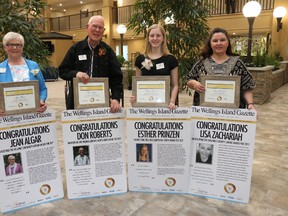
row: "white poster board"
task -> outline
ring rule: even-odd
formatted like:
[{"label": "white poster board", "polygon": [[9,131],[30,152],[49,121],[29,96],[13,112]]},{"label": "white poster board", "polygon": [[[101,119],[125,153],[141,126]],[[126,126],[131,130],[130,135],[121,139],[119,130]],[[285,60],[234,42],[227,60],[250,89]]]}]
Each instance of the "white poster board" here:
[{"label": "white poster board", "polygon": [[204,107],[198,107],[194,106],[192,109],[192,144],[191,153],[190,176],[190,182],[189,193],[203,196],[244,203],[248,203],[249,199],[253,162],[254,145],[256,129],[256,112],[252,110],[242,109],[231,109]]},{"label": "white poster board", "polygon": [[191,134],[191,108],[178,108],[175,110],[170,110],[167,108],[131,108],[127,110],[127,128],[128,150],[128,163],[129,191],[155,192],[170,193],[187,193],[189,181],[189,170]]},{"label": "white poster board", "polygon": [[124,151],[125,146],[124,139],[124,109],[117,113],[110,113],[109,108],[99,108],[94,109],[69,110],[62,112],[62,125],[64,149],[65,162],[67,185],[68,198],[73,199],[109,195],[127,192],[126,165]]},{"label": "white poster board", "polygon": [[2,171],[0,173],[0,202],[1,212],[5,213],[11,211],[62,198],[64,196],[58,149],[57,135],[55,111],[47,111],[44,113],[35,113],[19,115],[13,115],[0,117],[0,166]]}]

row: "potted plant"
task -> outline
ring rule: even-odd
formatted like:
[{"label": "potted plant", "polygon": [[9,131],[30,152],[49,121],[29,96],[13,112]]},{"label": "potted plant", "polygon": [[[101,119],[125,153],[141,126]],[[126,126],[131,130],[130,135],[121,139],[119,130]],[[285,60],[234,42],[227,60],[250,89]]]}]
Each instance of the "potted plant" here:
[{"label": "potted plant", "polygon": [[133,70],[131,61],[128,61],[127,64],[127,76],[128,90],[132,90],[132,82]]},{"label": "potted plant", "polygon": [[125,63],[125,58],[121,55],[118,55],[116,56],[119,63],[122,68],[124,61]]},{"label": "potted plant", "polygon": [[[43,12],[45,9],[45,2],[37,0],[23,1],[16,1],[12,4],[10,0],[1,0],[1,6],[0,10],[1,14],[0,25],[0,41],[2,41],[4,35],[8,32],[12,31],[20,33],[25,39],[25,44],[23,52],[24,57],[37,62],[42,70],[40,71],[44,71],[49,64],[48,56],[49,52],[46,45],[41,40],[39,36],[42,32],[39,27],[43,27],[45,23],[45,19],[43,16]],[[4,49],[0,49],[0,61],[3,61],[6,57]]]}]

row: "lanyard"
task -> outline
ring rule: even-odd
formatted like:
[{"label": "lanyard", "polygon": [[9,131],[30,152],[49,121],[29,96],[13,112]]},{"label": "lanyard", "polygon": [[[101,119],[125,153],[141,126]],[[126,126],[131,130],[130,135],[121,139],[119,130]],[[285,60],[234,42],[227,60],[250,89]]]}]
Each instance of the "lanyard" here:
[{"label": "lanyard", "polygon": [[94,56],[94,49],[90,46],[89,42],[88,45],[91,51],[91,58],[90,69],[89,74],[90,72],[90,77],[92,77],[93,68]]}]

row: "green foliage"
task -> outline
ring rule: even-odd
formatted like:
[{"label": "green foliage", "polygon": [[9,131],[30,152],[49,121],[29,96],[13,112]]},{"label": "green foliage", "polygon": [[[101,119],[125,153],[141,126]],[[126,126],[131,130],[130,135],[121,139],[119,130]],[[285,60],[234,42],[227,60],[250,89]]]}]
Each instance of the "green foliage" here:
[{"label": "green foliage", "polygon": [[125,58],[121,55],[118,55],[116,56],[118,61],[122,68],[124,61],[125,63]]},{"label": "green foliage", "polygon": [[268,65],[273,65],[274,67],[274,69],[279,69],[280,67],[280,62],[276,57],[275,55],[267,55],[265,60],[265,64]]},{"label": "green foliage", "polygon": [[277,55],[273,55],[265,54],[265,53],[262,55],[258,53],[257,54],[254,58],[253,56],[253,65],[256,67],[261,67],[265,66],[270,65],[274,66],[274,70],[280,68],[280,61],[279,57],[275,56]]},{"label": "green foliage", "polygon": [[253,62],[252,60],[253,65],[257,67],[261,67],[265,66],[265,64],[266,54],[262,55],[261,56],[258,52],[257,54],[254,58],[253,56]]},{"label": "green foliage", "polygon": [[[210,7],[207,0],[135,0],[133,15],[129,21],[127,28],[133,30],[136,36],[143,32],[146,37],[147,27],[160,22],[165,29],[167,34],[167,40],[169,51],[179,60],[179,78],[181,79],[188,73],[192,63],[194,63],[198,58],[199,49],[207,39],[209,31],[209,28],[207,24],[207,18]],[[174,24],[169,24],[165,23],[165,19],[171,18],[172,16],[174,20]]]},{"label": "green foliage", "polygon": [[[48,50],[44,43],[39,37],[42,32],[39,27],[44,25],[45,21],[41,13],[42,13],[45,8],[45,5],[42,0],[26,0],[22,1],[18,0],[14,0],[12,5],[12,0],[0,0],[1,4],[0,11],[0,39],[2,43],[3,36],[10,31],[17,32],[23,35],[25,42],[23,53],[23,56],[29,59],[36,61],[40,66],[42,71],[50,64],[47,58],[48,54]],[[5,54],[4,49],[0,49],[0,61],[2,61],[6,58]]]}]

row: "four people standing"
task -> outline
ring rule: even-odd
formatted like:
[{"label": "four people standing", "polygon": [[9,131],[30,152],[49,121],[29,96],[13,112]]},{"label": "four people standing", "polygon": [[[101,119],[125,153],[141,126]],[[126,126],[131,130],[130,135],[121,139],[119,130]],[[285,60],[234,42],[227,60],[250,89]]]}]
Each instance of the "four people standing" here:
[{"label": "four people standing", "polygon": [[[70,48],[59,67],[59,74],[62,79],[69,81],[69,93],[67,97],[66,104],[67,109],[74,109],[74,100],[72,79],[76,77],[86,84],[91,77],[108,77],[111,91],[111,112],[117,112],[121,109],[120,100],[123,95],[123,86],[122,82],[123,76],[115,54],[111,47],[102,41],[102,37],[105,29],[103,16],[97,16],[90,17],[87,27],[88,36],[83,40],[77,43]],[[187,86],[195,91],[193,105],[199,105],[200,98],[199,93],[203,93],[205,90],[204,86],[199,82],[200,75],[216,75],[241,76],[240,97],[240,108],[256,109],[253,102],[253,91],[255,84],[252,76],[244,64],[237,55],[233,54],[227,31],[220,28],[215,28],[211,33],[204,48],[201,53],[201,59],[195,63],[191,71],[189,72]],[[170,76],[171,84],[171,94],[169,108],[174,110],[177,106],[178,96],[178,61],[174,56],[170,54],[167,47],[165,31],[163,27],[159,24],[155,24],[149,27],[146,42],[146,47],[144,53],[139,55],[135,60],[136,72],[136,76]],[[3,39],[3,45],[8,57],[4,62],[0,63],[0,82],[6,82],[34,80],[39,80],[40,94],[40,107],[38,111],[42,112],[46,110],[46,106],[45,101],[47,97],[47,90],[43,76],[37,63],[22,57],[24,42],[23,36],[14,32],[8,32]],[[130,102],[132,103],[136,101],[136,97],[131,95]],[[31,72],[33,70],[39,71],[36,75]],[[0,116],[5,113],[0,109]]]}]

